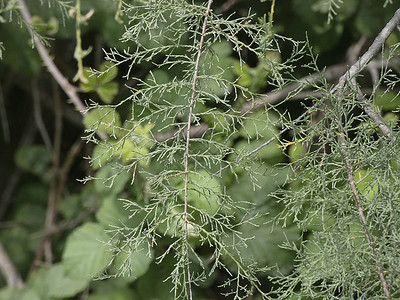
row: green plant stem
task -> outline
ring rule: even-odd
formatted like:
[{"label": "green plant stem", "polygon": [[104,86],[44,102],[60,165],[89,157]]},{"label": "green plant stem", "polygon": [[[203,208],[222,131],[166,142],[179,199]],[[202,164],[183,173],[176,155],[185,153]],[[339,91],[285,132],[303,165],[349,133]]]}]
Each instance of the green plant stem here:
[{"label": "green plant stem", "polygon": [[76,45],[75,52],[74,56],[77,61],[78,65],[78,71],[77,75],[74,80],[79,80],[84,83],[88,82],[87,78],[84,77],[83,72],[83,63],[82,58],[83,56],[81,36],[81,29],[80,27],[82,22],[81,13],[81,5],[80,0],[76,0],[76,7],[75,5],[76,13]]},{"label": "green plant stem", "polygon": [[271,29],[273,25],[274,10],[275,6],[275,0],[272,0],[271,8],[270,10],[270,14],[269,25]]},{"label": "green plant stem", "polygon": [[[196,93],[200,60],[202,53],[202,49],[204,42],[207,25],[207,23],[213,0],[209,0],[208,3],[207,8],[204,19],[198,50],[195,66],[192,85],[192,93],[189,105],[189,111],[188,116],[186,137],[185,160],[185,172],[184,195],[184,209],[185,227],[185,231],[186,243],[188,244],[189,235],[188,230],[188,202],[189,166],[189,158],[190,154],[189,150],[191,125],[192,121],[193,109],[195,102]],[[186,248],[187,270],[189,298],[191,300],[193,300],[191,282],[189,252],[189,247]]]}]

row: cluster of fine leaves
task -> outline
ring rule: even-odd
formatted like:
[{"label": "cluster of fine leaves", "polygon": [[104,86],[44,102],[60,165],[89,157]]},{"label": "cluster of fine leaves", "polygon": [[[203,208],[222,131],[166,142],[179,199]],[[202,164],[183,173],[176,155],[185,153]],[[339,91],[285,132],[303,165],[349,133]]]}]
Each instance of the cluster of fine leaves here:
[{"label": "cluster of fine leaves", "polygon": [[[55,44],[47,50],[59,67],[65,66],[65,75],[77,72],[69,67],[78,65],[79,93],[87,102],[87,111],[82,111],[86,145],[85,154],[90,153],[90,166],[86,166],[84,184],[77,183],[75,173],[67,180],[65,170],[71,167],[73,145],[62,166],[55,163],[56,150],[42,145],[18,146],[14,163],[27,174],[27,180],[18,189],[0,236],[0,241],[11,260],[25,279],[24,289],[15,288],[1,280],[0,299],[147,299],[227,299],[378,299],[399,297],[399,136],[397,132],[398,108],[398,38],[394,33],[370,69],[354,75],[354,84],[346,85],[340,93],[335,92],[312,53],[321,53],[323,62],[336,63],[343,60],[336,52],[351,34],[373,37],[393,14],[392,1],[356,0],[293,0],[281,5],[279,1],[255,1],[250,5],[270,11],[268,18],[258,19],[243,1],[122,0],[26,0],[32,15],[32,27],[45,45]],[[9,74],[28,76],[29,85],[40,77],[40,94],[46,99],[50,76],[33,46],[28,32],[21,31],[22,20],[17,0],[0,1],[0,22],[8,23],[1,27],[0,56],[4,54],[0,74],[6,96],[22,107],[32,91],[22,80],[14,88]],[[53,224],[48,229],[47,218],[54,187],[58,180],[62,182]],[[384,134],[368,114],[372,108],[389,128],[390,136]],[[313,48],[309,57],[303,57],[307,43],[298,43],[277,33],[304,40],[305,30]],[[33,259],[40,251],[40,243],[47,240],[44,264]],[[7,152],[1,162],[6,162],[0,174],[9,177],[9,156]],[[74,142],[69,138],[71,126],[65,126],[63,147]],[[300,81],[294,78],[309,74],[311,68],[303,68],[304,61],[311,61],[312,76]],[[57,38],[71,39],[70,48],[56,42]],[[83,45],[95,41],[86,51],[76,41],[82,35]],[[275,106],[268,102],[277,95],[283,102]],[[19,106],[14,115],[22,125]],[[4,109],[1,105],[1,120],[4,127]],[[294,87],[291,93],[281,93],[289,87]],[[231,8],[238,14],[223,13]],[[301,90],[311,86],[314,90]]]},{"label": "cluster of fine leaves", "polygon": [[[99,172],[94,178],[111,186],[115,185],[124,174],[130,174],[132,182],[142,181],[146,183],[144,200],[123,198],[124,208],[129,212],[130,226],[123,221],[111,223],[109,244],[116,262],[122,254],[126,257],[112,273],[108,272],[103,276],[112,277],[128,274],[132,268],[131,255],[138,249],[146,246],[150,258],[151,250],[164,240],[169,241],[164,250],[155,258],[158,263],[174,255],[174,265],[168,278],[173,284],[174,298],[191,298],[193,287],[207,280],[216,269],[226,270],[231,274],[223,286],[227,294],[244,299],[256,289],[263,294],[256,274],[264,264],[255,264],[245,250],[256,229],[264,223],[268,209],[256,210],[256,201],[234,197],[224,188],[227,179],[220,174],[236,174],[228,180],[236,180],[244,173],[251,180],[266,172],[264,167],[254,165],[254,159],[249,160],[246,154],[274,136],[281,117],[275,113],[273,107],[256,114],[240,111],[243,105],[252,103],[256,96],[250,68],[242,56],[254,55],[260,63],[259,76],[278,87],[286,83],[282,75],[290,68],[279,61],[278,43],[286,40],[274,35],[265,20],[254,20],[253,16],[225,19],[215,14],[205,3],[197,5],[183,1],[151,1],[124,6],[122,12],[130,21],[121,39],[125,46],[123,52],[114,47],[105,52],[109,66],[105,69],[93,72],[100,80],[116,68],[127,70],[124,76],[129,82],[130,95],[116,104],[101,105],[94,103],[89,108],[85,123],[88,129],[87,139],[97,144],[91,161],[94,166],[110,165],[110,173]],[[259,159],[282,155],[275,142],[259,152]],[[137,66],[148,63],[150,67],[144,79],[135,76]],[[96,131],[107,133],[109,138],[103,141],[96,138]],[[293,43],[294,52],[290,59],[295,60],[299,52],[297,43]],[[279,171],[284,181],[286,170]],[[287,232],[292,240],[296,232]],[[258,235],[267,230],[263,227]],[[231,143],[235,139],[242,142]]]},{"label": "cluster of fine leaves", "polygon": [[[392,113],[398,109],[398,75],[389,67],[398,50],[400,44],[396,43],[380,54],[386,62],[382,67],[381,76],[374,84],[374,93],[360,97],[358,90],[362,85],[345,87],[343,94],[334,94],[322,75],[313,87],[322,94],[322,98],[312,98],[314,110],[311,115],[303,124],[294,126],[296,144],[292,144],[291,154],[293,175],[289,188],[274,193],[277,200],[285,204],[285,208],[276,220],[294,219],[303,233],[303,242],[299,245],[287,242],[284,247],[297,253],[297,262],[295,270],[290,276],[279,276],[274,279],[278,287],[277,294],[284,298],[290,295],[297,295],[298,299],[348,299],[352,298],[365,299],[383,299],[391,293],[395,297],[399,297],[400,282],[397,275],[399,267],[399,230],[400,226],[399,192],[399,137],[397,129],[397,117]],[[389,136],[377,128],[377,124],[370,118],[365,107],[370,105],[374,111],[385,114],[383,120],[391,131]],[[356,74],[352,82],[356,83],[360,74]]]}]

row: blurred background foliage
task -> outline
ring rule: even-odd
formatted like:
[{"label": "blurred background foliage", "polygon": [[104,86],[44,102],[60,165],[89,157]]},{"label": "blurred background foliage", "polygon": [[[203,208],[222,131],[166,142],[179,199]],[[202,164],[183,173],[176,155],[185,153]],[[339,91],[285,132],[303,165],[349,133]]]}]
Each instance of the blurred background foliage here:
[{"label": "blurred background foliage", "polygon": [[[99,146],[83,142],[84,130],[96,120],[102,119],[101,130],[118,140],[133,125],[126,121],[128,111],[93,110],[83,119],[60,89],[44,66],[17,11],[8,10],[8,6],[17,5],[17,1],[1,0],[0,5],[0,36],[2,59],[0,63],[0,111],[1,121],[0,142],[0,241],[21,277],[26,288],[17,290],[0,277],[0,299],[88,299],[93,300],[172,299],[170,281],[165,281],[173,267],[173,255],[157,265],[155,258],[170,244],[164,239],[153,249],[140,249],[127,258],[121,252],[114,260],[114,265],[110,267],[111,253],[101,241],[107,241],[112,233],[104,231],[118,225],[135,226],[143,216],[137,215],[131,219],[120,198],[134,199],[139,204],[148,201],[148,184],[139,177],[132,186],[129,174],[112,177],[115,170],[105,165],[106,158],[122,162],[149,150],[151,144],[135,144],[135,140],[126,142],[117,152],[107,153]],[[46,48],[64,76],[77,86],[82,100],[93,103],[115,104],[129,96],[128,82],[121,76],[127,72],[126,66],[122,65],[99,77],[89,75],[90,68],[106,70],[103,49],[114,48],[123,51],[128,45],[122,41],[126,17],[118,14],[119,0],[86,0],[81,2],[81,14],[85,20],[80,24],[83,51],[88,50],[83,59],[85,82],[72,82],[78,69],[74,55],[76,44],[75,1],[66,2],[30,0],[27,4],[33,17],[34,27],[44,38]],[[336,11],[337,16],[332,15],[326,0],[288,0],[276,2],[273,23],[275,33],[299,40],[308,40],[321,68],[347,63],[349,48],[363,37],[370,42],[392,16],[398,5],[374,0],[345,0]],[[264,217],[257,220],[259,227],[244,225],[237,229],[249,238],[247,248],[239,249],[243,260],[265,266],[277,266],[276,270],[289,275],[293,270],[295,253],[281,248],[283,243],[298,243],[302,231],[288,220],[285,227],[277,226],[271,222],[284,208],[268,195],[285,185],[289,170],[283,164],[295,161],[304,152],[300,144],[289,145],[285,150],[276,142],[263,149],[251,168],[257,169],[262,176],[251,178],[244,172],[239,173],[239,180],[228,174],[214,184],[218,190],[221,184],[234,201],[251,202]],[[233,53],[229,43],[222,42],[214,46],[220,57],[219,61],[210,61],[210,68],[201,71],[209,75],[225,69],[224,78],[236,81],[241,85],[256,93],[267,93],[274,88],[267,82],[271,70],[250,53],[246,59],[249,63],[240,68],[238,59]],[[267,127],[254,116],[231,140],[232,146],[243,151],[254,149],[281,129]],[[249,11],[255,14],[253,19],[261,18],[270,11],[272,1],[215,0],[213,6],[215,11],[224,15],[245,16]],[[224,288],[220,286],[228,276],[227,272],[237,272],[226,256],[223,261],[232,269],[218,271],[196,288],[196,299],[220,299]],[[167,82],[181,74],[179,68],[170,69],[143,63],[130,72],[145,82]],[[127,259],[134,268],[123,277],[94,281],[89,280],[104,271],[111,276]],[[387,111],[398,107],[398,97],[394,94],[383,94],[377,98],[377,104]],[[278,107],[282,112],[287,111],[295,117],[303,112],[301,99]],[[218,203],[205,204],[203,198],[193,196],[194,205],[213,214]],[[266,53],[277,62],[290,56],[291,47],[281,44],[281,53]],[[310,70],[301,67],[305,60],[295,61],[293,76],[299,78],[308,74]],[[95,181],[84,184],[76,180],[86,177],[115,178],[111,188],[107,188],[110,182]],[[258,274],[264,289],[269,290],[275,286],[267,279],[273,270]],[[141,135],[157,132],[159,124],[155,123],[139,129]],[[205,115],[204,119],[208,126],[224,131],[215,118]],[[177,105],[186,100],[174,91],[170,91],[169,100]],[[209,85],[210,92],[222,96],[225,92],[221,87]],[[309,238],[323,226],[317,221],[309,229]],[[156,161],[151,161],[142,168],[157,169],[164,167]],[[388,41],[389,45],[398,42],[399,35],[396,31]],[[84,157],[100,157],[92,166]],[[393,113],[386,118],[396,123],[399,114]],[[199,253],[207,254],[209,250],[203,245],[198,245]],[[144,35],[142,39],[150,44],[155,42]],[[120,127],[120,132],[115,132],[111,123]],[[278,120],[277,116],[270,112],[270,120]],[[168,38],[156,42],[167,44]]]}]

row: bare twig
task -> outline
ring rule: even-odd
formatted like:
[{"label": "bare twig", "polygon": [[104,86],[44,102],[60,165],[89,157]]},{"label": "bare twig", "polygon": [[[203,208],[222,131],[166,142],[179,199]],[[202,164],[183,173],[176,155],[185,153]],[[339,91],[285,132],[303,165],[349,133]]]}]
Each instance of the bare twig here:
[{"label": "bare twig", "polygon": [[367,51],[359,58],[357,62],[353,64],[349,70],[339,79],[339,83],[333,88],[331,92],[335,92],[340,85],[344,87],[343,82],[349,81],[364,68],[365,68],[375,55],[380,51],[387,39],[395,28],[400,22],[400,9],[398,9],[392,18],[385,26],[375,39]]},{"label": "bare twig", "polygon": [[72,220],[68,220],[64,221],[59,224],[56,224],[46,232],[43,230],[34,233],[29,236],[30,238],[34,239],[38,238],[43,237],[46,235],[50,235],[62,232],[76,228],[79,225],[84,222],[87,217],[91,215],[98,210],[98,209],[99,208],[94,206],[89,208],[76,217],[76,218]]},{"label": "bare twig", "polygon": [[24,284],[22,280],[15,267],[8,256],[1,242],[0,243],[0,269],[6,280],[9,287],[14,287],[21,288],[25,285]]},{"label": "bare twig", "polygon": [[385,135],[394,140],[394,136],[392,135],[391,130],[383,120],[379,114],[375,112],[371,105],[363,100],[362,94],[360,94],[359,90],[355,81],[355,77],[362,69],[366,67],[369,63],[376,55],[382,48],[384,44],[392,32],[397,27],[400,22],[400,9],[398,9],[392,18],[385,26],[375,39],[369,48],[351,67],[345,74],[341,76],[338,83],[331,91],[331,94],[335,92],[339,89],[343,90],[346,84],[350,84],[351,89],[356,89],[355,92],[357,92],[358,98],[363,102],[364,110],[367,114],[377,125],[384,133]]},{"label": "bare twig", "polygon": [[379,128],[384,134],[385,135],[393,141],[395,141],[395,137],[392,132],[392,131],[380,115],[380,114],[376,112],[374,108],[368,103],[363,94],[360,88],[358,86],[357,91],[357,97],[360,102],[363,103],[364,109],[364,110],[369,117],[376,123]]},{"label": "bare twig", "polygon": [[[59,174],[56,181],[52,183],[51,189],[49,195],[49,202],[47,210],[45,225],[43,232],[43,235],[41,243],[38,248],[34,261],[31,267],[31,271],[35,270],[40,263],[42,257],[49,249],[49,239],[52,233],[60,231],[55,225],[54,226],[56,213],[58,203],[61,198],[64,188],[66,179],[73,162],[77,156],[83,144],[83,142],[80,138],[70,149],[64,161],[61,171],[59,167],[55,170]],[[51,256],[49,252],[45,255],[47,256],[46,260],[48,261]]]},{"label": "bare twig", "polygon": [[[293,83],[277,91],[272,91],[257,98],[253,102],[249,102],[242,106],[241,113],[244,114],[261,108],[267,105],[275,104],[281,101],[286,99],[290,94],[298,90],[301,90],[308,86],[312,85],[319,81],[320,77],[320,73],[317,72],[304,77]],[[347,70],[346,64],[339,64],[326,68],[324,74],[324,78],[328,81],[336,79]]]},{"label": "bare twig", "polygon": [[[83,114],[86,108],[81,101],[79,97],[76,92],[77,88],[71,85],[68,81],[59,70],[50,57],[47,51],[38,38],[34,31],[29,26],[29,31],[41,58],[51,74],[64,91],[70,98],[76,108]],[[26,23],[31,26],[32,23],[31,16],[27,7],[24,0],[19,0],[19,5],[22,16]]]}]

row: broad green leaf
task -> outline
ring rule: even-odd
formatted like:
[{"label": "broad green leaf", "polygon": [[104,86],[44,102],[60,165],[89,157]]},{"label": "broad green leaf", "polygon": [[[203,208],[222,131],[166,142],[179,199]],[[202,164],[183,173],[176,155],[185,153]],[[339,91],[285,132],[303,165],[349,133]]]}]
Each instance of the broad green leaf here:
[{"label": "broad green leaf", "polygon": [[104,74],[99,75],[98,78],[100,85],[100,86],[106,83],[108,83],[112,81],[116,77],[118,73],[118,69],[113,63],[109,62],[105,62],[100,66],[100,70],[98,70]]},{"label": "broad green leaf", "polygon": [[109,246],[104,244],[109,241],[110,237],[104,232],[104,227],[96,223],[87,223],[73,231],[67,239],[62,258],[62,263],[65,269],[67,276],[73,278],[86,280],[96,276],[106,268],[112,259],[112,254]]},{"label": "broad green leaf", "polygon": [[52,300],[56,298],[50,296],[48,293],[48,287],[47,283],[48,269],[44,268],[45,267],[40,267],[30,274],[27,280],[26,284],[26,288],[32,290],[38,295],[40,300]]},{"label": "broad green leaf", "polygon": [[303,141],[295,141],[295,142],[290,145],[289,144],[288,155],[289,157],[292,162],[294,162],[298,160],[304,156],[306,154],[307,150],[307,149],[302,142]]},{"label": "broad green leaf", "polygon": [[[299,236],[299,229],[294,225],[284,228],[272,225],[270,221],[268,224],[263,223],[263,224],[257,227],[251,224],[245,224],[240,227],[240,232],[243,233],[242,237],[250,238],[246,242],[246,246],[242,245],[236,245],[240,258],[237,257],[236,250],[234,255],[238,261],[240,261],[245,264],[249,264],[256,263],[258,267],[271,266],[277,266],[280,272],[284,274],[289,274],[292,270],[295,257],[295,253],[284,249],[280,246],[287,242],[291,243],[298,243]],[[237,266],[228,255],[224,255],[224,262],[226,262],[230,270],[234,272],[237,270]],[[231,237],[224,239],[228,246],[232,244]]]},{"label": "broad green leaf", "polygon": [[397,109],[400,105],[400,98],[398,94],[393,92],[389,92],[379,91],[376,93],[375,100],[375,105],[385,110],[393,110]]},{"label": "broad green leaf", "polygon": [[49,269],[47,271],[46,281],[44,282],[48,289],[48,295],[55,298],[66,298],[71,297],[84,290],[89,283],[90,279],[85,280],[81,279],[71,278],[65,274],[64,266],[60,263],[54,265]]},{"label": "broad green leaf", "polygon": [[[214,215],[220,207],[219,199],[219,195],[221,192],[221,187],[219,181],[215,177],[211,177],[206,171],[200,171],[197,173],[189,173],[188,194],[188,202],[195,207],[200,210],[210,215]],[[184,178],[176,178],[170,182],[175,182],[176,186],[182,189],[181,198],[183,202],[184,196]]]},{"label": "broad green leaf", "polygon": [[29,288],[25,288],[21,290],[16,288],[9,287],[5,287],[5,288],[0,289],[0,299],[3,300],[51,300],[48,298],[44,299],[40,297],[39,296],[33,289]]},{"label": "broad green leaf", "polygon": [[124,189],[126,184],[130,180],[132,175],[125,171],[121,171],[115,168],[110,165],[106,165],[98,170],[96,174],[96,178],[98,178],[94,183],[95,190],[100,194],[105,195],[118,195]]},{"label": "broad green leaf", "polygon": [[98,143],[94,148],[91,158],[91,165],[94,170],[95,170],[106,165],[109,160],[113,157],[113,154],[112,150],[101,143]]},{"label": "broad green leaf", "polygon": [[90,68],[84,68],[83,73],[85,78],[88,82],[81,82],[80,87],[85,92],[96,92],[104,103],[108,104],[112,102],[115,96],[118,92],[118,84],[111,81],[117,76],[118,70],[116,66],[109,62],[104,62],[100,67],[99,73],[100,71],[102,74],[97,76]]},{"label": "broad green leaf", "polygon": [[98,87],[97,92],[100,98],[104,103],[109,104],[114,100],[114,98],[118,92],[118,84],[115,82],[108,82],[103,84]]},{"label": "broad green leaf", "polygon": [[122,226],[123,224],[128,225],[129,219],[129,214],[127,210],[123,206],[123,202],[119,200],[113,196],[109,196],[104,199],[100,208],[96,213],[96,219],[106,228],[110,226]]},{"label": "broad green leaf", "polygon": [[383,120],[390,126],[388,127],[395,127],[397,124],[399,120],[399,116],[396,114],[389,112],[383,116]]},{"label": "broad green leaf", "polygon": [[175,296],[171,292],[173,287],[173,283],[169,280],[164,280],[171,275],[173,270],[175,261],[174,257],[171,255],[165,258],[161,263],[157,264],[154,261],[151,265],[148,271],[135,282],[139,299],[154,300],[173,300]]},{"label": "broad green leaf", "polygon": [[84,69],[83,67],[83,74],[85,78],[88,81],[84,82],[81,82],[80,84],[80,88],[85,92],[91,92],[96,91],[97,85],[97,80],[96,75],[92,72],[90,68],[85,67]]},{"label": "broad green leaf", "polygon": [[145,78],[145,83],[149,85],[160,84],[165,84],[169,82],[170,81],[170,77],[167,72],[161,69],[156,69],[151,71],[150,71],[148,75]]},{"label": "broad green leaf", "polygon": [[118,287],[117,287],[112,290],[110,290],[103,292],[96,292],[92,294],[91,293],[87,299],[88,300],[134,300],[138,299],[132,289],[130,288],[122,287],[124,288]]},{"label": "broad green leaf", "polygon": [[327,214],[322,215],[324,216],[313,214],[313,216],[311,220],[307,223],[307,230],[321,231],[325,229],[335,225],[338,221],[334,217]]},{"label": "broad green leaf", "polygon": [[40,176],[45,176],[49,171],[52,160],[51,154],[49,150],[43,145],[33,145],[31,146],[24,146],[19,148],[16,153],[15,158],[15,162],[20,168],[24,170]]},{"label": "broad green leaf", "polygon": [[[283,156],[282,151],[278,146],[279,146],[278,142],[274,140],[270,143],[259,150],[253,156],[257,158],[262,159],[272,164],[283,160]],[[253,140],[249,143],[243,140],[235,144],[235,148],[244,153],[248,153],[259,147],[269,140],[272,136],[267,137],[257,140]]]},{"label": "broad green leaf", "polygon": [[29,233],[27,229],[22,227],[15,224],[15,225],[10,228],[3,228],[0,232],[0,240],[4,247],[6,252],[13,263],[17,269],[24,270],[28,270],[31,263],[32,257],[38,247],[39,239],[33,239],[29,237]]},{"label": "broad green leaf", "polygon": [[240,135],[245,138],[256,139],[262,137],[264,141],[265,141],[274,136],[274,133],[277,133],[277,130],[274,124],[277,120],[277,117],[272,113],[264,114],[266,113],[261,111],[251,115],[244,121],[239,130]]},{"label": "broad green leaf", "polygon": [[367,199],[372,200],[378,192],[379,188],[379,183],[374,174],[363,169],[360,170],[354,174],[354,178],[356,182],[358,190],[360,191],[360,193],[364,195]]},{"label": "broad green leaf", "polygon": [[34,28],[34,30],[41,34],[42,35],[54,35],[58,32],[59,26],[59,22],[55,17],[51,17],[48,21],[49,22],[45,22],[42,17],[37,15],[33,15],[32,18],[32,24]]},{"label": "broad green leaf", "polygon": [[117,255],[114,261],[110,272],[123,276],[124,279],[130,282],[135,280],[145,274],[148,270],[153,259],[154,255],[152,249],[149,250],[148,246],[149,245],[145,244],[141,246],[134,250],[128,249],[124,250]]},{"label": "broad green leaf", "polygon": [[89,111],[89,113],[84,117],[83,121],[86,128],[97,131],[101,131],[107,133],[111,135],[115,132],[115,127],[121,127],[121,122],[120,117],[117,111],[110,107],[103,107],[99,108],[95,108]]},{"label": "broad green leaf", "polygon": [[211,94],[218,96],[228,95],[233,89],[231,85],[226,83],[226,81],[233,81],[235,76],[233,69],[234,60],[231,56],[232,50],[232,44],[226,41],[222,42],[216,43],[212,46],[210,51],[206,52],[201,59],[200,65],[202,66],[199,74],[202,76],[207,75],[211,76],[215,76],[215,78],[206,79],[206,76],[199,81],[199,85],[205,90],[206,90]]},{"label": "broad green leaf", "polygon": [[22,225],[31,230],[41,230],[44,224],[44,220],[46,219],[46,208],[39,203],[31,203],[29,202],[25,204],[18,206],[15,213],[14,219],[17,223]]}]

